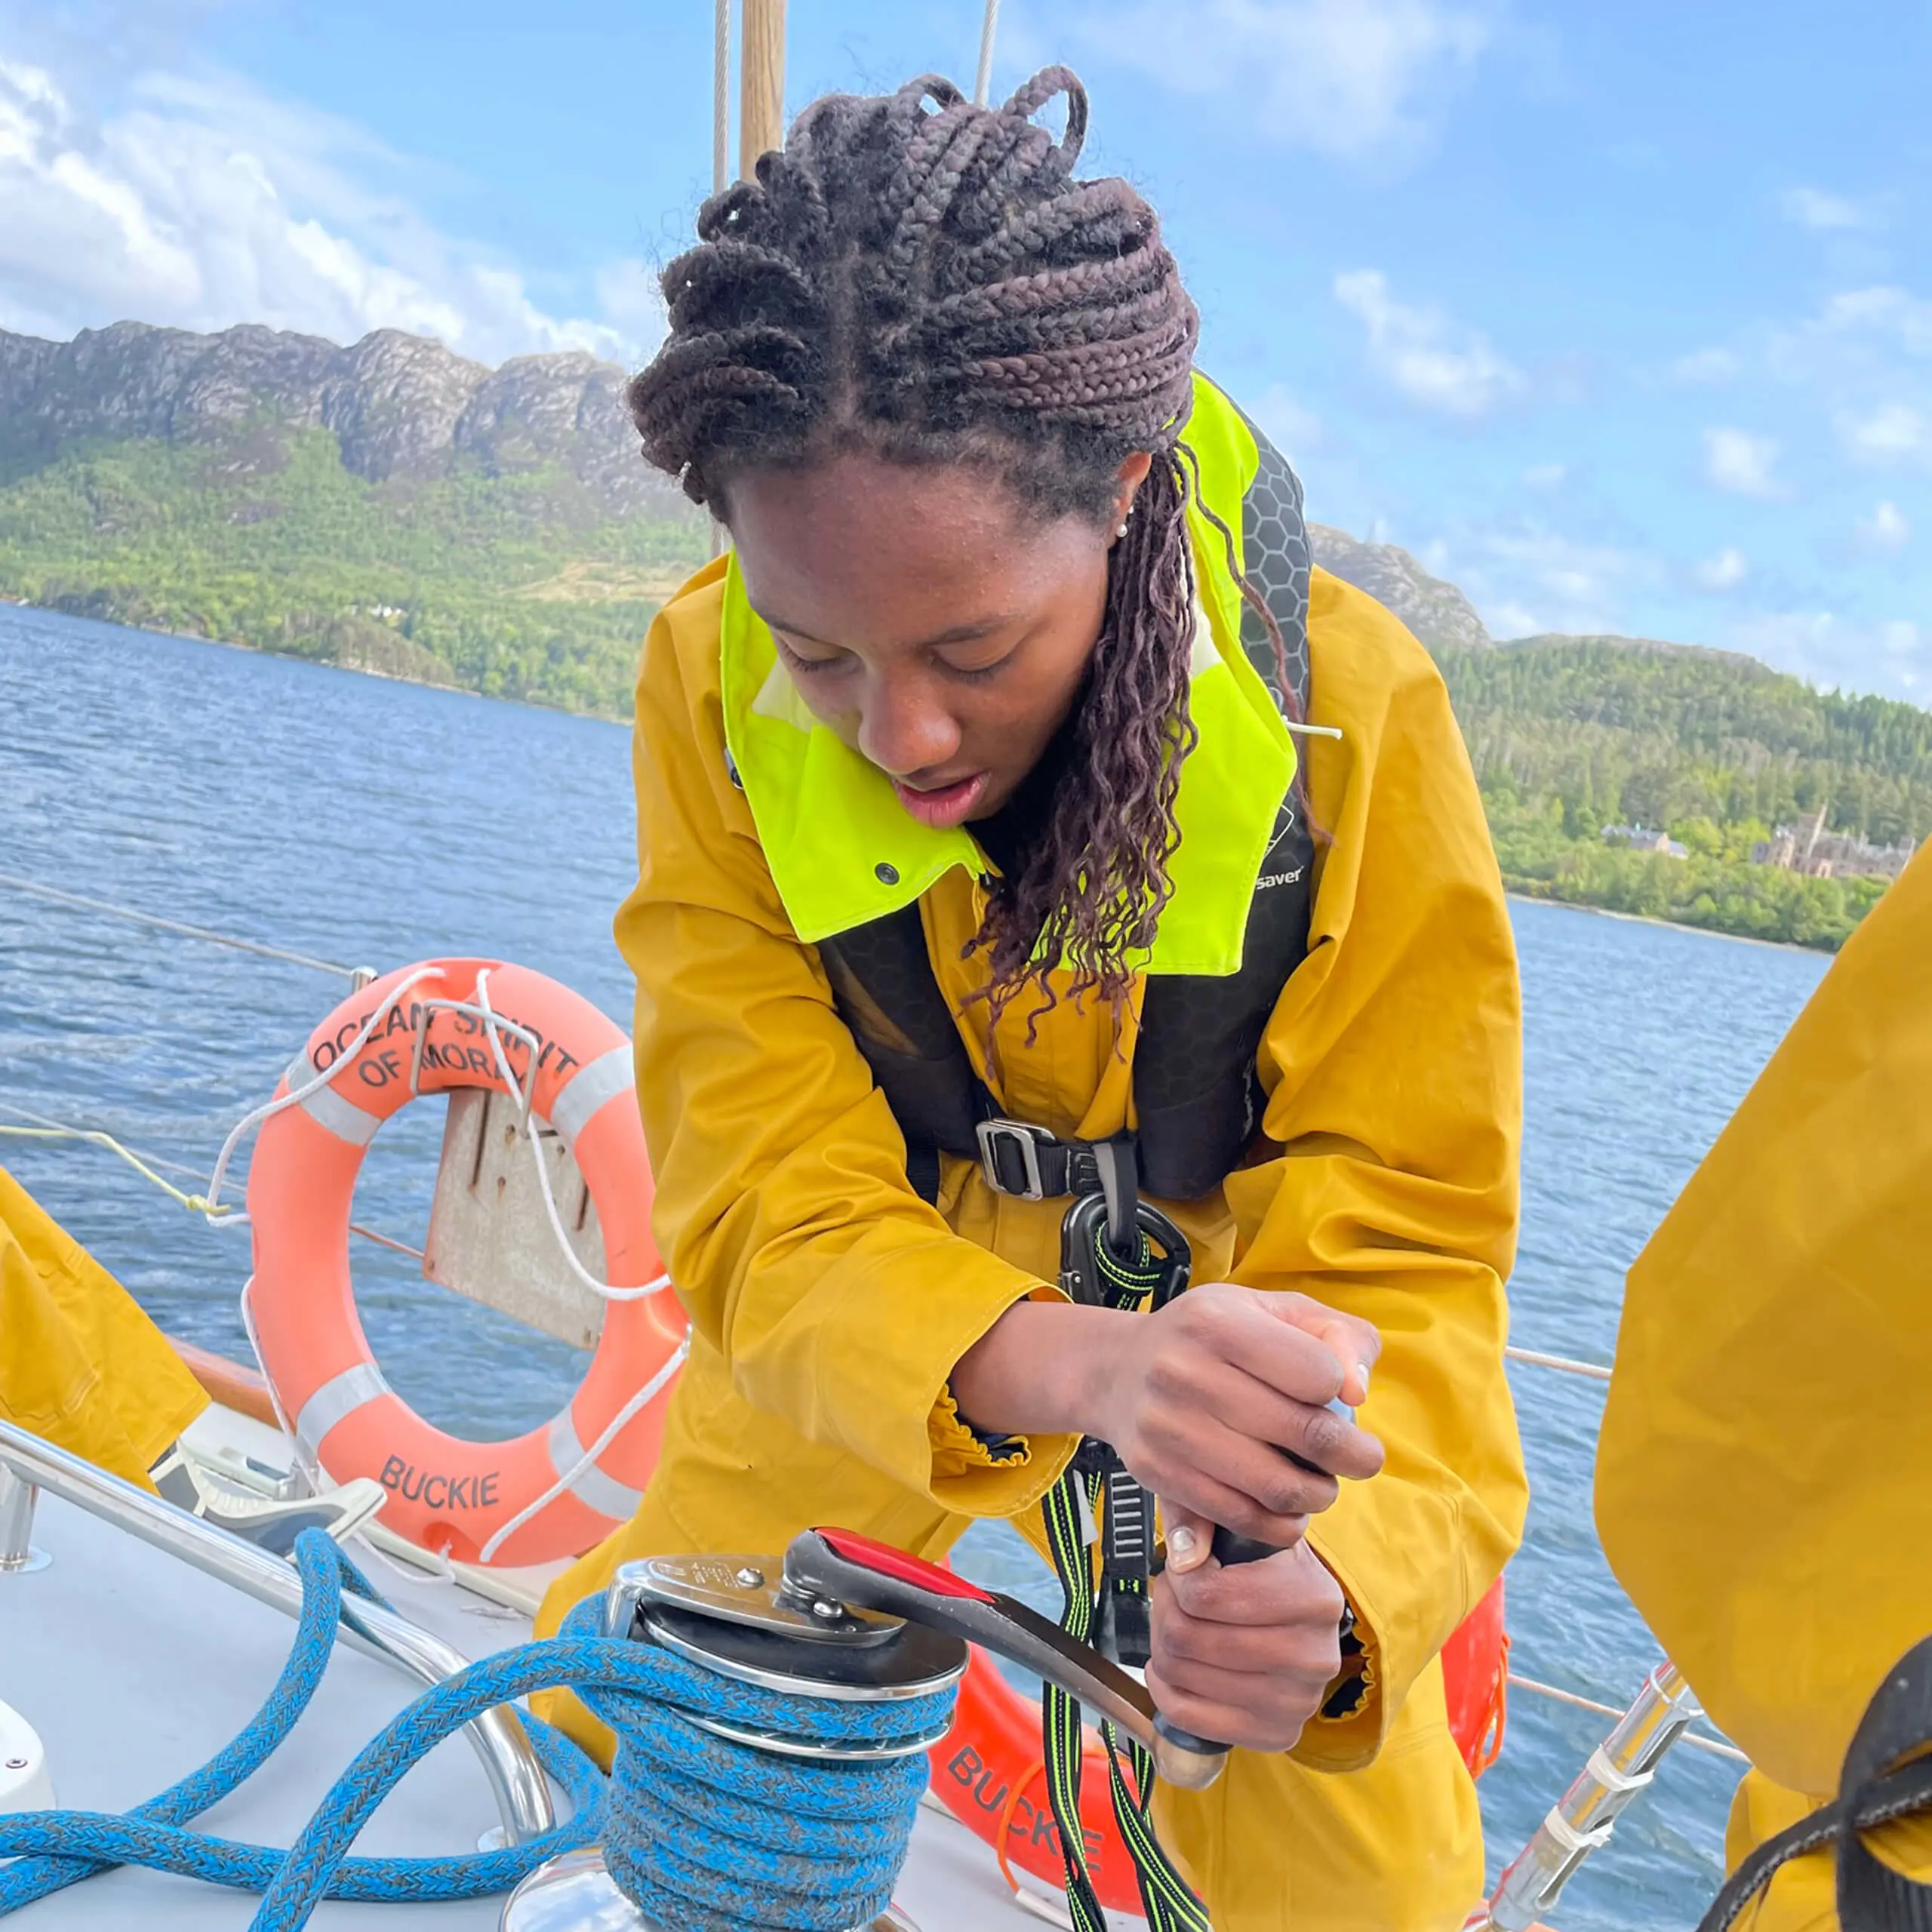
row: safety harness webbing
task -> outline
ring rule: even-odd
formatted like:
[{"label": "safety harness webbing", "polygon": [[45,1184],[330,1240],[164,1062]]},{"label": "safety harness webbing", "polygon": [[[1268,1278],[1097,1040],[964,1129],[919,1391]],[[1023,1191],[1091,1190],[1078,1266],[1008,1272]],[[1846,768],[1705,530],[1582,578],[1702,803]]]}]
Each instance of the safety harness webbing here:
[{"label": "safety harness webbing", "polygon": [[[1122,1664],[1143,1665],[1148,1657],[1148,1592],[1152,1529],[1152,1502],[1109,1445],[1088,1438],[1042,1504],[1048,1544],[1063,1596],[1062,1627],[1077,1641],[1093,1643]],[[1083,1276],[1088,1297],[1116,1310],[1159,1306],[1185,1282],[1189,1257],[1186,1241],[1171,1223],[1143,1204],[1137,1204],[1138,1255],[1125,1263],[1112,1251],[1103,1199],[1089,1195],[1069,1209],[1063,1238],[1063,1281]],[[1158,1842],[1151,1817],[1155,1770],[1144,1749],[1103,1724],[1113,1813],[1134,1870],[1145,1915],[1153,1932],[1211,1932],[1207,1911]],[[1042,1745],[1048,1795],[1064,1857],[1067,1902],[1075,1932],[1105,1932],[1106,1921],[1088,1869],[1079,1810],[1084,1742],[1078,1702],[1051,1684],[1042,1689]],[[1153,1223],[1165,1250],[1158,1254],[1145,1224]],[[1102,1554],[1097,1575],[1091,1547],[1097,1534]]]},{"label": "safety harness webbing", "polygon": [[1838,1918],[1845,1932],[1932,1932],[1932,1887],[1893,1868],[1866,1845],[1861,1834],[1908,1817],[1932,1813],[1932,1638],[1927,1638],[1902,1657],[1875,1694],[1847,1751],[1837,1798],[1763,1843],[1742,1861],[1699,1924],[1698,1932],[1727,1932],[1786,1863],[1826,1846],[1835,1847]]}]

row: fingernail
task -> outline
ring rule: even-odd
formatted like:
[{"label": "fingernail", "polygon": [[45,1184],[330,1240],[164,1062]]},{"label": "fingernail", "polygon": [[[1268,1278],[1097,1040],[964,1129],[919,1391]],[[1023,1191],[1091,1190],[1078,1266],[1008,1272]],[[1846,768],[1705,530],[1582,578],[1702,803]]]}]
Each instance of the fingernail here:
[{"label": "fingernail", "polygon": [[1196,1559],[1201,1540],[1192,1527],[1177,1526],[1168,1532],[1166,1540],[1170,1562],[1181,1568],[1190,1567]]},{"label": "fingernail", "polygon": [[1358,1363],[1357,1373],[1362,1398],[1365,1399],[1367,1395],[1370,1378],[1370,1366],[1364,1363]]}]

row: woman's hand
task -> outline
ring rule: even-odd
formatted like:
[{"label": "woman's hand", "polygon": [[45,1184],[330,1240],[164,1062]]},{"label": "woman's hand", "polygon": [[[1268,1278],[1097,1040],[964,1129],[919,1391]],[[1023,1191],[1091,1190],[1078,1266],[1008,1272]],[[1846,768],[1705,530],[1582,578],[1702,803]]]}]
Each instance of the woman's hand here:
[{"label": "woman's hand", "polygon": [[1226,1569],[1210,1558],[1185,1569],[1172,1562],[1152,1583],[1152,1653],[1145,1679],[1163,1716],[1199,1737],[1254,1750],[1280,1752],[1292,1748],[1340,1669],[1340,1627],[1346,1601],[1340,1586],[1304,1541],[1266,1558]]},{"label": "woman's hand", "polygon": [[[1374,1327],[1304,1296],[1219,1283],[1193,1287],[1154,1315],[1143,1315],[1051,1302],[1024,1302],[1011,1307],[956,1364],[950,1385],[961,1413],[982,1429],[1015,1433],[1083,1433],[1111,1443],[1132,1475],[1168,1506],[1281,1547],[1299,1540],[1309,1512],[1327,1507],[1337,1494],[1334,1475],[1366,1478],[1382,1466],[1381,1444],[1325,1407],[1339,1394],[1352,1406],[1363,1401],[1380,1341]],[[1299,1469],[1284,1450],[1316,1466]]]},{"label": "woman's hand", "polygon": [[[1131,1316],[1114,1325],[1089,1380],[1094,1417],[1084,1429],[1112,1444],[1134,1478],[1171,1509],[1280,1547],[1299,1541],[1309,1514],[1330,1506],[1337,1494],[1337,1475],[1364,1479],[1379,1472],[1383,1460],[1380,1443],[1327,1407],[1338,1395],[1352,1407],[1364,1400],[1380,1339],[1373,1327],[1303,1296],[1218,1283],[1195,1287],[1152,1316]],[[1314,1468],[1300,1468],[1283,1451],[1291,1451]]]}]

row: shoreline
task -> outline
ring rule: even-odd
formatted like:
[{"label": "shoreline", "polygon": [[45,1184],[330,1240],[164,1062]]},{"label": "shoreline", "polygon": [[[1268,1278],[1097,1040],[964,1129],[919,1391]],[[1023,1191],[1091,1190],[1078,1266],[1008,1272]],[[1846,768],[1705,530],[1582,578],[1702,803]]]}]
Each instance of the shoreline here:
[{"label": "shoreline", "polygon": [[1836,952],[1793,942],[1768,940],[1755,935],[1733,933],[1617,909],[1520,892],[1505,888],[1506,900],[1687,934],[1696,937],[1793,952],[1829,961],[1837,957]]},{"label": "shoreline", "polygon": [[216,638],[66,611],[0,592],[0,606],[41,614],[74,623],[104,624],[123,631],[232,650],[286,662],[305,664],[320,670],[340,672],[490,703],[499,703],[631,729],[634,721],[614,713],[571,709],[534,699],[497,696],[455,683],[429,679],[368,666],[309,657],[301,652],[278,650],[242,640]]}]

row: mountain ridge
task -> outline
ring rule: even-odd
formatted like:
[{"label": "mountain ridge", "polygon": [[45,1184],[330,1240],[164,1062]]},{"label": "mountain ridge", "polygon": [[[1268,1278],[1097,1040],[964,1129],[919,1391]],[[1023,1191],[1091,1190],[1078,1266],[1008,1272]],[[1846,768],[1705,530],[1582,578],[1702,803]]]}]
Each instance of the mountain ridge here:
[{"label": "mountain ridge", "polygon": [[[428,340],[380,330],[349,346],[249,325],[208,336],[124,322],[61,343],[0,333],[0,597],[606,716],[628,715],[640,641],[657,608],[706,554],[706,521],[669,482],[645,467],[623,401],[626,372],[581,352],[515,358],[492,371]],[[1507,884],[1516,890],[1829,948],[1839,943],[1884,888],[1878,878],[1820,878],[1751,861],[1784,825],[1826,821],[1850,852],[1883,857],[1932,832],[1932,715],[1895,701],[1826,693],[1741,654],[1654,639],[1546,635],[1497,641],[1463,592],[1399,548],[1311,525],[1315,561],[1383,601],[1432,651],[1447,685]],[[1645,826],[1687,856],[1606,846],[1604,826]]]},{"label": "mountain ridge", "polygon": [[62,342],[0,332],[0,475],[48,460],[78,441],[142,439],[208,443],[230,438],[265,414],[286,429],[321,429],[337,437],[344,469],[371,483],[442,479],[468,462],[485,476],[508,475],[554,463],[615,514],[688,515],[691,508],[669,482],[641,462],[623,396],[626,372],[582,350],[514,357],[494,369],[456,355],[436,340],[380,329],[345,347],[320,337],[245,324],[211,335],[125,321]]}]

